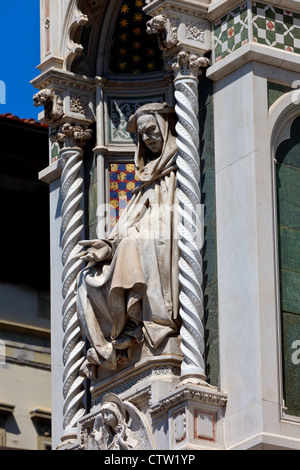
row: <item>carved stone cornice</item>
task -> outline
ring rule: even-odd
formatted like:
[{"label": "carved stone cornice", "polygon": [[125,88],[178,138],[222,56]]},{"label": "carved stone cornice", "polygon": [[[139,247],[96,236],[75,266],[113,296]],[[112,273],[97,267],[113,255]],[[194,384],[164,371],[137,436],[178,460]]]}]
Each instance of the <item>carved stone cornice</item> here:
[{"label": "carved stone cornice", "polygon": [[211,0],[204,0],[200,1],[196,0],[146,0],[144,10],[152,16],[159,14],[162,14],[163,11],[169,9],[177,12],[183,14],[190,14],[194,16],[198,16],[200,14],[204,16],[206,15],[211,2]]},{"label": "carved stone cornice", "polygon": [[73,125],[69,123],[64,123],[58,133],[52,135],[52,140],[56,140],[60,145],[66,148],[84,148],[87,140],[89,140],[92,136],[92,130],[78,125]]},{"label": "carved stone cornice", "polygon": [[211,27],[210,22],[201,15],[197,16],[187,13],[181,13],[172,8],[166,10],[162,9],[160,14],[154,16],[147,24],[147,34],[157,34],[160,49],[164,51],[165,56],[167,57],[177,52],[184,50],[201,55],[203,55],[211,50]]},{"label": "carved stone cornice", "polygon": [[71,120],[79,125],[89,125],[95,121],[95,108],[96,82],[94,78],[88,78],[76,75],[69,72],[57,70],[51,70],[32,81],[33,86],[41,90],[33,96],[35,107],[44,106],[44,116],[39,116],[39,120],[49,123],[54,123],[56,126],[63,123]]},{"label": "carved stone cornice", "polygon": [[185,385],[180,388],[172,392],[168,395],[163,398],[156,403],[152,405],[149,411],[152,418],[155,418],[164,414],[168,413],[170,409],[175,407],[179,405],[184,402],[191,401],[199,403],[203,403],[219,407],[223,407],[226,406],[227,400],[227,395],[219,391],[213,387],[198,387],[194,385]]}]

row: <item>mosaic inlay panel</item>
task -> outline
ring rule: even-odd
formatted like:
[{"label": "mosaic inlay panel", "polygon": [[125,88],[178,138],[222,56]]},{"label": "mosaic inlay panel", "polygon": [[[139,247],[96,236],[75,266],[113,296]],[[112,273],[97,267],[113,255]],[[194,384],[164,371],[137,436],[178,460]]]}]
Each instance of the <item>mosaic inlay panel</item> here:
[{"label": "mosaic inlay panel", "polygon": [[109,166],[110,204],[111,208],[110,215],[110,228],[113,229],[126,206],[132,197],[132,191],[141,184],[135,173],[135,167],[134,163],[111,163]]},{"label": "mosaic inlay panel", "polygon": [[220,60],[232,52],[241,47],[248,42],[248,18],[247,3],[245,2],[232,11],[215,21],[214,26],[214,46],[215,62]]},{"label": "mosaic inlay panel", "polygon": [[300,53],[300,14],[294,12],[279,8],[259,2],[253,2],[252,6],[253,22],[253,40],[261,44],[293,52]]},{"label": "mosaic inlay panel", "polygon": [[158,96],[144,97],[139,99],[121,98],[108,98],[109,126],[109,143],[114,144],[127,144],[131,145],[135,140],[134,136],[128,133],[126,129],[128,120],[131,115],[134,114],[139,107],[145,104],[155,102],[165,102],[165,95],[160,95]]}]

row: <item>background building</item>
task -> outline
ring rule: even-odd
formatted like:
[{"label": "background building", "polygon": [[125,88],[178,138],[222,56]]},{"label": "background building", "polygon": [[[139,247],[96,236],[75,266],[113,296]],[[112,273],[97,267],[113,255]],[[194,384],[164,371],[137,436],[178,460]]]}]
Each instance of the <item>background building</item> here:
[{"label": "background building", "polygon": [[49,218],[48,187],[38,180],[38,173],[45,166],[48,156],[48,127],[33,120],[23,120],[10,114],[0,115],[0,131],[2,138],[0,165],[0,187],[3,221],[1,233],[1,243],[4,248],[1,256],[0,303],[0,376],[1,384],[0,407],[0,449],[12,449],[41,450],[51,447],[51,412],[50,377],[51,371],[50,346],[49,259]]},{"label": "background building", "polygon": [[[174,0],[94,0],[41,0],[41,28],[42,46],[40,75],[32,81],[39,91],[35,104],[46,106],[39,118],[49,124],[51,149],[48,166],[40,174],[40,179],[50,184],[51,268],[53,445],[88,448],[92,446],[91,432],[104,395],[110,391],[139,410],[150,427],[155,448],[162,449],[300,449],[300,403],[299,230],[299,128],[300,10],[299,1]],[[104,238],[116,221],[100,211],[107,202],[119,212],[130,197],[130,183],[136,184],[133,162],[135,139],[125,131],[128,118],[141,104],[165,101],[175,107],[178,119],[178,146],[184,162],[179,159],[180,189],[204,207],[203,229],[204,239],[200,267],[193,259],[182,277],[195,287],[186,290],[188,318],[193,324],[192,304],[196,304],[197,320],[190,330],[184,317],[180,340],[188,338],[186,350],[170,346],[142,364],[138,361],[110,376],[100,369],[91,386],[78,374],[87,346],[81,335],[76,309],[68,310],[68,302],[76,303],[75,283],[80,267],[69,257],[78,247],[79,238]],[[198,357],[187,378],[184,368],[192,363],[192,352]],[[206,385],[196,380],[205,376]]]}]

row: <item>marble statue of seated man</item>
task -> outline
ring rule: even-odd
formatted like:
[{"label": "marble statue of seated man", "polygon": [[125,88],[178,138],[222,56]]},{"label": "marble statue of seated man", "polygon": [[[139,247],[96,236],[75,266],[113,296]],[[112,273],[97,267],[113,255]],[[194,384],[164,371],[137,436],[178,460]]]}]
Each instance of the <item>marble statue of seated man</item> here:
[{"label": "marble statue of seated man", "polygon": [[131,133],[136,133],[138,137],[135,159],[136,173],[141,182],[108,239],[104,240],[91,240],[80,242],[85,249],[80,258],[88,263],[80,273],[77,282],[77,306],[81,330],[91,344],[83,369],[87,370],[92,365],[99,365],[105,368],[116,370],[122,362],[130,357],[130,352],[136,344],[145,341],[153,348],[157,348],[167,336],[178,334],[179,324],[179,296],[178,263],[179,255],[177,229],[179,221],[177,206],[176,165],[177,149],[175,127],[175,112],[165,103],[152,103],[140,107],[128,122],[127,130]]}]

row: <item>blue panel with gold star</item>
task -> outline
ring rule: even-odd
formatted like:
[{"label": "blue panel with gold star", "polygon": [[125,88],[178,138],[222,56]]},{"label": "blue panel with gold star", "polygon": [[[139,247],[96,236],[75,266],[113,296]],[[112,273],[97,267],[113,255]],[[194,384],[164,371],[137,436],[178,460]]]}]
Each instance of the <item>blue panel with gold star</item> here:
[{"label": "blue panel with gold star", "polygon": [[110,73],[124,73],[137,74],[163,70],[163,62],[162,53],[159,49],[157,35],[150,35],[146,33],[146,23],[152,18],[143,13],[144,0],[123,0],[121,4],[115,27],[110,54]]},{"label": "blue panel with gold star", "polygon": [[141,184],[141,183],[135,173],[135,167],[134,163],[111,163],[109,169],[110,191],[110,204],[111,208],[110,213],[110,228],[112,229],[116,224],[123,211],[126,207],[132,196],[132,191]]}]

